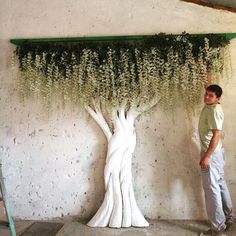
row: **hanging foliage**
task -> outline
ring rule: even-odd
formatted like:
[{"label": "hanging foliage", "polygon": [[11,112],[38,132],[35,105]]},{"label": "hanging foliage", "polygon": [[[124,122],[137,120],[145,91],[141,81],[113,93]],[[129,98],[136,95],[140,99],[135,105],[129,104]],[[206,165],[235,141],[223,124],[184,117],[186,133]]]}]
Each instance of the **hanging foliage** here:
[{"label": "hanging foliage", "polygon": [[20,74],[19,90],[22,97],[34,96],[42,98],[45,102],[49,103],[56,94],[63,102],[70,101],[77,104],[82,103],[90,104],[92,100],[97,100],[109,107],[119,106],[125,102],[128,107],[141,107],[155,98],[163,109],[173,109],[176,105],[176,101],[181,100],[187,108],[192,108],[199,102],[202,88],[210,82],[209,78],[219,78],[227,64],[226,59],[227,46],[229,42],[224,36],[214,35],[191,35],[183,33],[182,35],[170,35],[160,34],[155,37],[146,40],[124,41],[117,42],[113,41],[99,42],[59,43],[32,43],[23,44],[17,47],[16,54],[19,60]]}]

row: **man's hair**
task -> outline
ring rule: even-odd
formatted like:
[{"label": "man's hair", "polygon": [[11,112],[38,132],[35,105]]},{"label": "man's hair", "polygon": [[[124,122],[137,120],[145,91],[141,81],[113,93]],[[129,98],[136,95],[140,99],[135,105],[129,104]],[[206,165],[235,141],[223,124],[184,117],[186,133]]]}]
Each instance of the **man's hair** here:
[{"label": "man's hair", "polygon": [[222,93],[223,93],[222,89],[219,85],[215,84],[213,84],[209,86],[206,88],[207,91],[214,92],[218,98],[221,97]]}]

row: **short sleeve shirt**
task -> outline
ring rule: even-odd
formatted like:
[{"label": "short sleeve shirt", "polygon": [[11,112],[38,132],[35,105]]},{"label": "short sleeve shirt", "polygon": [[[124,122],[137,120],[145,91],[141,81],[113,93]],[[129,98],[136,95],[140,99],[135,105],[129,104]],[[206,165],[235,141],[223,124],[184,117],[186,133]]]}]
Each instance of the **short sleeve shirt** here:
[{"label": "short sleeve shirt", "polygon": [[[222,130],[223,123],[224,119],[224,114],[222,108],[220,104],[214,104],[212,105],[205,105],[203,109],[202,110],[199,120],[198,129],[200,138],[200,142],[202,150],[205,151],[208,149],[211,139],[213,135],[212,129],[221,130]],[[222,147],[222,143],[221,139],[220,139],[214,151],[219,151]]]}]

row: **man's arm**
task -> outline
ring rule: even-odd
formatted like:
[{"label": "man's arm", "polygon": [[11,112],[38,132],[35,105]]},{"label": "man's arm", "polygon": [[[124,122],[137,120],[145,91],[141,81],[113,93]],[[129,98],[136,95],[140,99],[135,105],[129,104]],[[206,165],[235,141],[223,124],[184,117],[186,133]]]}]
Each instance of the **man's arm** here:
[{"label": "man's arm", "polygon": [[199,165],[200,165],[202,169],[206,169],[209,168],[209,164],[210,158],[216,147],[220,138],[221,132],[220,130],[214,129],[213,130],[212,129],[213,135],[208,148],[201,159]]}]

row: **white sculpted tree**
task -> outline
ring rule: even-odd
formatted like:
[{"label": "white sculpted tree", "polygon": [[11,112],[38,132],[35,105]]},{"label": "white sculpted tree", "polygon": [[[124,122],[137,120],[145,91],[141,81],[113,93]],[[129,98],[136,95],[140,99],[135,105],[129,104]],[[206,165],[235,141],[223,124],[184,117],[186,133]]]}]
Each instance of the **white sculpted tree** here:
[{"label": "white sculpted tree", "polygon": [[[108,93],[106,97],[101,96],[93,98],[93,108],[90,106],[86,106],[86,109],[103,131],[107,139],[108,147],[105,167],[104,171],[105,189],[105,196],[102,204],[97,212],[87,225],[97,227],[127,227],[132,226],[143,227],[149,225],[138,208],[134,194],[131,169],[132,161],[132,157],[136,143],[135,120],[139,114],[141,114],[144,108],[140,109],[141,103],[145,104],[149,108],[155,104],[157,100],[156,91],[153,86],[153,82],[152,78],[146,79],[143,85],[141,79],[137,85],[134,69],[134,65],[129,64],[130,51],[126,51],[121,52],[120,67],[125,69],[119,75],[116,79],[113,71],[115,66],[112,64],[114,50],[108,50],[108,65],[104,64],[100,69],[96,78],[105,79],[106,83],[105,88],[103,83],[100,84],[95,82],[94,90],[100,91],[104,89],[104,93]],[[106,107],[107,103],[109,111],[111,124],[110,127],[104,116],[101,107]]]},{"label": "white sculpted tree", "polygon": [[[63,101],[69,100],[83,105],[96,122],[103,132],[107,140],[107,153],[104,171],[105,191],[104,201],[94,216],[87,224],[93,227],[144,227],[149,225],[138,207],[134,193],[131,170],[132,157],[136,143],[135,121],[137,117],[145,111],[150,109],[157,104],[167,110],[171,110],[178,105],[177,101],[181,101],[189,110],[199,102],[202,88],[209,82],[208,71],[217,73],[222,71],[223,51],[216,47],[209,47],[208,40],[203,41],[202,47],[196,47],[184,37],[173,40],[175,47],[168,45],[164,47],[163,42],[157,46],[152,45],[123,47],[103,47],[96,51],[93,47],[85,47],[80,50],[68,48],[69,52],[59,46],[50,49],[50,47],[43,48],[31,46],[27,47],[23,46],[19,47],[17,52],[20,60],[21,76],[20,91],[23,96],[30,95],[43,97],[44,101],[50,102],[54,94],[60,95]],[[165,42],[169,43],[168,38]]]}]

